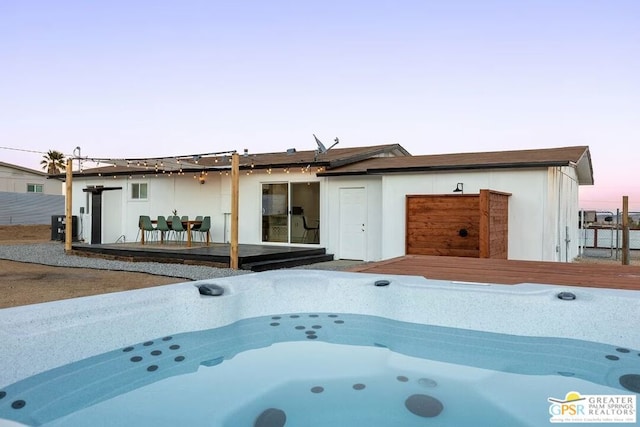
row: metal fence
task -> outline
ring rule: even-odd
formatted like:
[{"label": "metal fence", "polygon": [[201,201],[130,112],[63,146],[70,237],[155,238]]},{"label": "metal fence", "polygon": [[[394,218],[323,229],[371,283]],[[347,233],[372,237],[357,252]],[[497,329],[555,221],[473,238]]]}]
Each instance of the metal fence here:
[{"label": "metal fence", "polygon": [[62,195],[53,195],[38,193],[24,193],[0,192],[0,225],[21,225],[50,224],[52,215],[57,215],[64,214],[65,210],[65,197]]},{"label": "metal fence", "polygon": [[[613,212],[611,211],[589,211],[588,214],[582,211],[580,221],[580,255],[584,257],[603,258],[609,258],[620,259],[623,241],[622,216],[622,211]],[[631,252],[640,257],[640,212],[629,212],[629,247]]]}]

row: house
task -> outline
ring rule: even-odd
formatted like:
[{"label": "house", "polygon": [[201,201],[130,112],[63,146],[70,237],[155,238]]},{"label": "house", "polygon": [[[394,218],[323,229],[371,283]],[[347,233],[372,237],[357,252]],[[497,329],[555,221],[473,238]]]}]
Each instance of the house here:
[{"label": "house", "polygon": [[63,195],[63,187],[59,180],[49,180],[47,174],[41,171],[35,170],[20,166],[0,161],[0,192],[23,193],[32,193],[58,195]]},{"label": "house", "polygon": [[[593,173],[589,149],[585,146],[546,149],[417,156],[389,159],[371,159],[325,171],[319,175],[332,179],[331,183],[342,188],[367,183],[365,190],[372,184],[379,185],[380,190],[372,189],[375,195],[379,194],[380,201],[371,203],[369,210],[379,209],[381,221],[375,244],[366,247],[368,251],[379,250],[378,254],[369,252],[370,259],[387,259],[405,254],[405,231],[411,217],[405,219],[406,195],[451,195],[456,190],[469,194],[479,194],[483,189],[497,191],[509,196],[507,218],[508,222],[507,259],[550,261],[572,261],[578,254],[578,186],[593,184]],[[378,182],[366,179],[378,177]],[[439,253],[447,254],[446,247]],[[449,240],[449,246],[454,244],[455,240]],[[466,218],[461,218],[464,227]]]},{"label": "house", "polygon": [[[376,261],[404,255],[410,251],[471,256],[494,256],[525,260],[570,261],[578,255],[578,186],[594,184],[589,148],[585,146],[529,150],[413,156],[397,143],[377,146],[331,149],[325,152],[288,150],[281,153],[240,154],[239,203],[239,244],[323,246],[338,259]],[[174,210],[180,215],[210,215],[213,242],[229,242],[231,199],[230,152],[223,152],[165,158],[131,159],[92,159],[106,165],[73,173],[73,215],[82,215],[84,241],[100,235],[99,243],[135,240],[139,215],[171,215]],[[100,227],[100,232],[92,235],[91,227]],[[430,231],[436,238],[423,239]],[[440,246],[428,247],[431,241]]]},{"label": "house", "polygon": [[57,214],[64,214],[64,205],[63,186],[59,180],[48,179],[48,175],[43,172],[4,162],[0,162],[0,225],[19,224],[48,224],[51,220],[51,216]]}]

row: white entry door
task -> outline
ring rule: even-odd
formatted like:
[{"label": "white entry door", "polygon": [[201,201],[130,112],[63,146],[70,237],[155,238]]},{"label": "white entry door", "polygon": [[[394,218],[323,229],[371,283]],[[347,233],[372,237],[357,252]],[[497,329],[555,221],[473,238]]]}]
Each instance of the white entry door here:
[{"label": "white entry door", "polygon": [[366,190],[363,186],[353,188],[340,188],[339,195],[340,193],[340,246],[339,257],[342,259],[361,260],[365,260],[366,256],[366,238],[367,232],[366,225]]}]

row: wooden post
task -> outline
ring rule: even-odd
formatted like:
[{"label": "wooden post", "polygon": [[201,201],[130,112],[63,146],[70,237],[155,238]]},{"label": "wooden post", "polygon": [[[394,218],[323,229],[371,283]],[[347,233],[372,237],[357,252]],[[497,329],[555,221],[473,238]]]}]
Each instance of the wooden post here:
[{"label": "wooden post", "polygon": [[629,265],[630,261],[630,253],[629,230],[629,223],[628,218],[629,214],[628,207],[628,196],[623,196],[622,222],[622,265]]},{"label": "wooden post", "polygon": [[491,258],[491,253],[490,242],[491,238],[490,221],[490,195],[489,190],[481,189],[479,196],[479,258]]},{"label": "wooden post", "polygon": [[230,264],[230,268],[235,269],[239,269],[238,254],[238,227],[239,213],[238,215],[239,207],[239,157],[238,153],[232,153],[231,176],[232,185],[231,192],[231,223]]},{"label": "wooden post", "polygon": [[66,166],[66,179],[65,186],[66,190],[65,203],[65,252],[70,252],[72,248],[73,231],[72,222],[72,162],[72,158],[68,158]]}]

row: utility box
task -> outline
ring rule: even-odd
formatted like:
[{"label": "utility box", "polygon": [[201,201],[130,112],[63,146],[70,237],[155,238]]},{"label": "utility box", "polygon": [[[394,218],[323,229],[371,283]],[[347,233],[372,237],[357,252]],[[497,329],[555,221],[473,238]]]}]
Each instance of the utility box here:
[{"label": "utility box", "polygon": [[[55,215],[51,217],[51,240],[56,241],[64,241],[66,234],[66,215]],[[78,241],[78,216],[72,216],[72,241]]]}]

